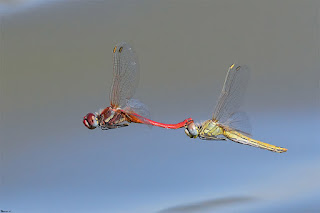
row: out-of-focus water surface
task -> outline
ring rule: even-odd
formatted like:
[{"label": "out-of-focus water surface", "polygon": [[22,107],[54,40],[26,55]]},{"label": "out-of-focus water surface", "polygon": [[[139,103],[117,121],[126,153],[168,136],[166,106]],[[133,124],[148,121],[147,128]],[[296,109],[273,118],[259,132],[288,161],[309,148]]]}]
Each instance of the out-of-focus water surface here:
[{"label": "out-of-focus water surface", "polygon": [[[1,129],[0,210],[28,213],[43,212],[108,212],[120,213],[226,212],[320,212],[320,142],[319,138],[320,14],[320,1],[277,1],[183,1],[130,1],[74,0],[70,1],[0,1],[0,61]],[[81,122],[86,113],[108,106],[108,98],[112,80],[112,51],[114,44],[125,40],[134,47],[138,55],[141,69],[140,83],[135,96],[151,107],[152,119],[173,124],[190,116],[198,121],[209,119],[222,87],[228,66],[234,62],[248,65],[251,69],[251,76],[242,110],[249,114],[253,128],[253,138],[288,148],[288,153],[278,154],[230,142],[214,142],[189,139],[182,130],[169,130],[133,124],[128,127],[109,131],[87,130]]]}]

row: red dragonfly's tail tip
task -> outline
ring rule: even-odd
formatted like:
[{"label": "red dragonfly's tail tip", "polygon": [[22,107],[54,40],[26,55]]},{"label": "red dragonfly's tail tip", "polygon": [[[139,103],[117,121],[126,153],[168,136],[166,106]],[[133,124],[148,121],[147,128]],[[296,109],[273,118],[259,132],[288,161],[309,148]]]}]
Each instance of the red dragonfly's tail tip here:
[{"label": "red dragonfly's tail tip", "polygon": [[187,125],[194,122],[195,121],[191,118],[187,118],[185,121],[186,125]]}]

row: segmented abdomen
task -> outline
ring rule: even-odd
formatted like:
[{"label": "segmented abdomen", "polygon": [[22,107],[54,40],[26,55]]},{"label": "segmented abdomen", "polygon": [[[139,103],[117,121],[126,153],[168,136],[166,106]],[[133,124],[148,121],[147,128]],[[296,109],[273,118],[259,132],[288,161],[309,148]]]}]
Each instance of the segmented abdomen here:
[{"label": "segmented abdomen", "polygon": [[256,147],[279,153],[286,152],[287,150],[288,149],[284,148],[276,146],[266,143],[256,140],[250,138],[236,131],[232,130],[230,131],[224,130],[224,134],[228,139],[233,141],[239,143]]}]

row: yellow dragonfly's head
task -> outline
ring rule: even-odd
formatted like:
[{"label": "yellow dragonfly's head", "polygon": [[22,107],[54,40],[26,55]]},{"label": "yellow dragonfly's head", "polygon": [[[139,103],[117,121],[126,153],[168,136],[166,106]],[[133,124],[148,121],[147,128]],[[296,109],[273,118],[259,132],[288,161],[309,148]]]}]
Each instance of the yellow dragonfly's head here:
[{"label": "yellow dragonfly's head", "polygon": [[196,124],[193,122],[190,123],[185,126],[185,131],[186,135],[187,135],[191,138],[197,138],[197,137],[199,134],[198,128]]}]

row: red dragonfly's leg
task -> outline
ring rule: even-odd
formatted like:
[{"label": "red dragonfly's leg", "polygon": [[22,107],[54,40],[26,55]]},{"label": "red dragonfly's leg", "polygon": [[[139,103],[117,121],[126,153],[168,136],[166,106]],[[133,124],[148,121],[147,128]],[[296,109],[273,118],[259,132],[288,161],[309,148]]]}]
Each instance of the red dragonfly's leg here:
[{"label": "red dragonfly's leg", "polygon": [[166,124],[154,121],[141,116],[135,113],[129,113],[131,114],[127,114],[129,122],[139,123],[151,125],[160,127],[165,128],[172,129],[176,129],[184,127],[189,124],[193,122],[194,122],[192,118],[185,119],[185,120],[179,123],[175,124]]}]

